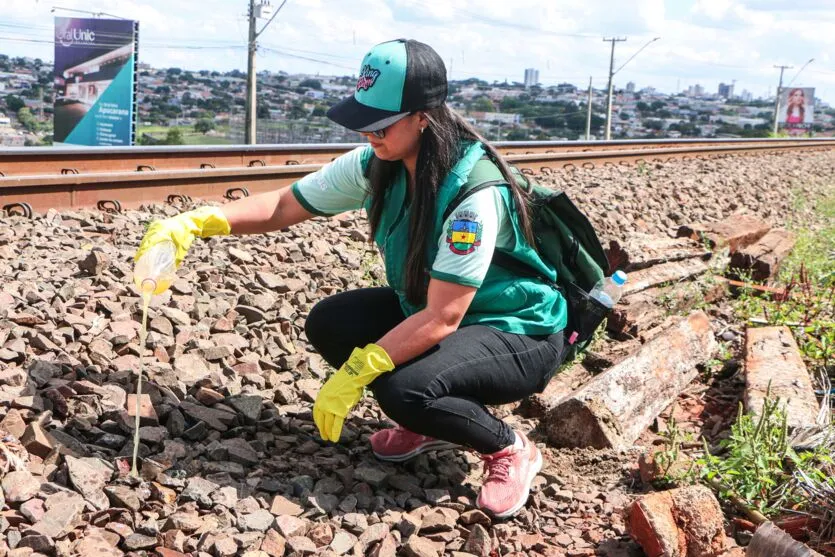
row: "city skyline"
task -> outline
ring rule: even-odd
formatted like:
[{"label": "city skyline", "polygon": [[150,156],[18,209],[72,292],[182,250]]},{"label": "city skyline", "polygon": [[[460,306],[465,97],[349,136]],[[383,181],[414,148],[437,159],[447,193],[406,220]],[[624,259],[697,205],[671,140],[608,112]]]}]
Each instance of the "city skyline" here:
[{"label": "city skyline", "polygon": [[[735,83],[735,92],[750,91],[754,97],[765,97],[776,90],[779,73],[774,64],[795,66],[785,72],[785,87],[808,59],[816,58],[791,85],[816,88],[817,96],[827,102],[835,102],[835,71],[829,51],[835,39],[835,10],[826,0],[808,0],[802,8],[783,0],[736,1],[732,0],[627,0],[623,2],[600,0],[579,7],[527,0],[521,0],[511,7],[498,0],[473,1],[363,0],[336,3],[319,0],[289,0],[260,40],[256,69],[277,72],[340,75],[353,75],[365,50],[377,42],[405,35],[431,44],[445,60],[451,78],[458,80],[474,77],[488,81],[524,82],[525,68],[538,69],[543,86],[566,82],[585,87],[591,75],[595,89],[605,88],[608,75],[609,45],[601,41],[604,35],[626,36],[629,41],[616,44],[615,70],[655,36],[661,36],[615,75],[615,86],[621,90],[631,81],[639,88],[651,86],[665,93],[677,93],[697,84],[715,93],[720,83]],[[3,18],[0,22],[0,52],[13,56],[30,56],[52,61],[53,16],[92,17],[72,10],[86,10],[140,20],[140,61],[156,67],[179,67],[191,70],[246,71],[246,0],[208,0],[199,5],[181,0],[63,0],[53,14],[53,4],[40,0],[25,3],[1,0]],[[275,9],[281,0],[272,0]]]}]

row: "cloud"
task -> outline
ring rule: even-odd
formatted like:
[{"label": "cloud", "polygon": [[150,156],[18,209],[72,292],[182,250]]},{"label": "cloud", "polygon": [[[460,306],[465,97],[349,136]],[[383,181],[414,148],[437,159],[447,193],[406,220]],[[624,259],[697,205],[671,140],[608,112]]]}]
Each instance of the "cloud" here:
[{"label": "cloud", "polygon": [[[835,70],[831,53],[835,38],[835,3],[830,0],[690,0],[565,0],[555,3],[538,0],[289,0],[259,41],[258,70],[354,75],[360,59],[372,44],[397,37],[412,37],[434,46],[450,68],[454,79],[475,76],[485,79],[521,81],[525,67],[538,68],[544,84],[566,81],[585,85],[590,75],[601,89],[608,75],[610,46],[602,41],[603,36],[627,36],[629,41],[616,45],[616,64],[621,64],[655,35],[663,37],[638,55],[614,78],[617,86],[630,81],[672,92],[697,82],[714,91],[719,82],[737,79],[737,91],[745,88],[760,96],[775,88],[778,74],[773,64],[789,64],[798,68],[810,58],[817,59],[795,82],[818,87],[818,93],[835,99]],[[62,7],[116,14],[140,20],[140,59],[156,67],[181,66],[191,69],[245,70],[247,29],[244,0],[61,0]],[[0,0],[0,52],[52,59],[52,1],[40,0]],[[31,43],[34,38],[47,43]]]}]

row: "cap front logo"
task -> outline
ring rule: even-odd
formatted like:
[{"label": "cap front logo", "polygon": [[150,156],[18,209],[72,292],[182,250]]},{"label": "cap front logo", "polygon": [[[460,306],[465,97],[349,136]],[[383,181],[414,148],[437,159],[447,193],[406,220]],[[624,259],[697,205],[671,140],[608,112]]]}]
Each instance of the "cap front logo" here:
[{"label": "cap front logo", "polygon": [[368,63],[362,67],[356,88],[357,91],[364,90],[369,90],[375,83],[381,72],[379,70],[372,68]]}]

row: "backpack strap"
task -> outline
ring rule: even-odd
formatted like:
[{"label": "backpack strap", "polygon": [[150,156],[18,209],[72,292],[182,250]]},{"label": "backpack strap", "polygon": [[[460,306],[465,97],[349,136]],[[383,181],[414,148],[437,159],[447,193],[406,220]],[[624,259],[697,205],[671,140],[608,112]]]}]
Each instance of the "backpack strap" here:
[{"label": "backpack strap", "polygon": [[484,189],[495,186],[508,186],[502,174],[493,162],[485,156],[478,160],[473,167],[466,182],[461,187],[455,197],[449,203],[443,215],[442,222],[445,222],[456,208],[468,197]]},{"label": "backpack strap", "polygon": [[[510,187],[499,169],[490,158],[484,156],[474,165],[466,182],[448,205],[444,213],[442,222],[445,222],[456,208],[471,195],[490,187]],[[495,248],[490,263],[503,267],[519,276],[536,278],[549,284],[556,284],[550,278],[542,274],[538,270]],[[526,187],[530,188],[530,182],[524,178]]]}]

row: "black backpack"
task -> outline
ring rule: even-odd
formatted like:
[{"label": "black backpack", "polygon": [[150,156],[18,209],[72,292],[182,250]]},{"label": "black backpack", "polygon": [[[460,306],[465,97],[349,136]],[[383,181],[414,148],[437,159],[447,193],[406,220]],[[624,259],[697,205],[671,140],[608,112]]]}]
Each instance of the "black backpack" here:
[{"label": "black backpack", "polygon": [[[557,276],[556,286],[562,293],[567,302],[568,324],[564,332],[568,350],[566,361],[570,360],[586,348],[596,330],[607,316],[610,310],[588,295],[594,285],[604,277],[610,266],[603,248],[589,220],[563,192],[552,190],[534,182],[512,165],[511,170],[518,185],[530,193],[532,198],[532,227],[536,242],[536,248],[541,257],[555,268]],[[443,220],[445,221],[457,206],[470,195],[489,187],[509,187],[498,167],[486,156],[475,164],[466,182],[452,201],[448,204]],[[491,262],[522,276],[535,277],[549,283],[554,282],[524,263],[501,251],[495,249]]]}]

